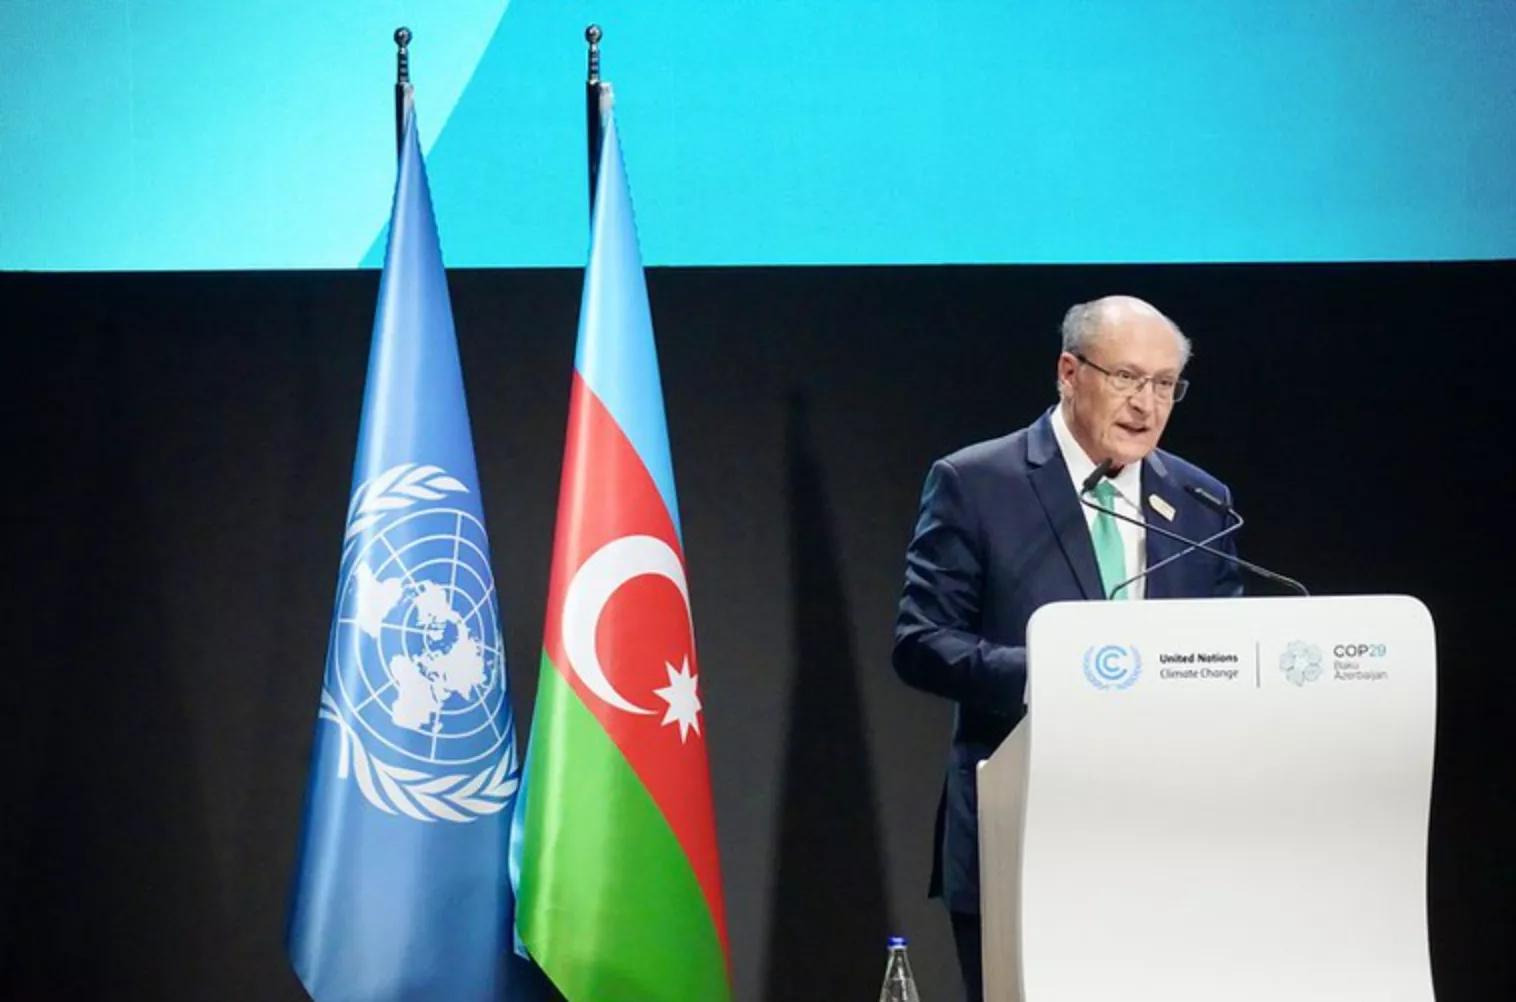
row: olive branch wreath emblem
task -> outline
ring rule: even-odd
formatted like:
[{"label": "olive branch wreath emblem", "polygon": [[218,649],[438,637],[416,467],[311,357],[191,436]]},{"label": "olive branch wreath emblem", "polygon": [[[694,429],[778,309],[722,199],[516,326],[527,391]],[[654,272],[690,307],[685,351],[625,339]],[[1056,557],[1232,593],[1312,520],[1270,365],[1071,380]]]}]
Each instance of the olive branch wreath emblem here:
[{"label": "olive branch wreath emblem", "polygon": [[[498,813],[509,805],[520,783],[515,773],[515,754],[508,741],[499,762],[474,773],[453,773],[436,775],[386,762],[366,748],[357,730],[345,719],[335,698],[323,687],[318,718],[336,724],[340,733],[339,779],[352,777],[367,801],[386,814],[405,816],[428,824],[439,820],[465,824]],[[469,492],[466,486],[437,466],[406,463],[393,466],[358,487],[349,506],[345,541],[350,541],[388,515],[422,502],[442,500],[449,494]]]}]

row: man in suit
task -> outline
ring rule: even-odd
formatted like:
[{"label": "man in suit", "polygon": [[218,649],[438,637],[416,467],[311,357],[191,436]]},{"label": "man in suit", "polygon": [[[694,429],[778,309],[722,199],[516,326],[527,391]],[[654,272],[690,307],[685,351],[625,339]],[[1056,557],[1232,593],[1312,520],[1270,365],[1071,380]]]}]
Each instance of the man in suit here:
[{"label": "man in suit", "polygon": [[[945,899],[969,999],[982,999],[975,764],[991,755],[1025,713],[1026,624],[1037,607],[1059,600],[1105,599],[1118,585],[1180,550],[1182,545],[1079,504],[1079,487],[1101,462],[1111,460],[1113,469],[1090,493],[1097,503],[1197,540],[1221,530],[1224,517],[1196,502],[1183,488],[1194,484],[1230,501],[1226,486],[1190,463],[1156,448],[1172,411],[1189,386],[1182,374],[1190,353],[1190,343],[1174,323],[1149,304],[1130,296],[1112,296],[1072,307],[1065,318],[1056,370],[1059,402],[1030,426],[1003,437],[969,446],[935,462],[926,478],[895,629],[893,665],[905,683],[955,702],[955,722],[946,777],[937,815],[932,894]],[[1242,589],[1236,565],[1198,550],[1119,590],[1116,599],[1239,595]]]}]

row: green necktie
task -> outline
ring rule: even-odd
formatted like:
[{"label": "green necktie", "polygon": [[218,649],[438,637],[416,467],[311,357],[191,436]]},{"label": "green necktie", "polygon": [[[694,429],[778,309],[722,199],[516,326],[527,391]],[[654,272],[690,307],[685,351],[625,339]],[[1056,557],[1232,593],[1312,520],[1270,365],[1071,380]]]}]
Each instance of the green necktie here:
[{"label": "green necktie", "polygon": [[[1126,580],[1127,576],[1123,544],[1115,517],[1102,511],[1097,512],[1091,530],[1092,538],[1103,587],[1103,596],[1108,596],[1114,586]],[[1101,479],[1093,489],[1094,498],[1103,508],[1114,508],[1117,494],[1109,479]],[[1124,599],[1129,598],[1128,590],[1124,589],[1113,598]]]}]

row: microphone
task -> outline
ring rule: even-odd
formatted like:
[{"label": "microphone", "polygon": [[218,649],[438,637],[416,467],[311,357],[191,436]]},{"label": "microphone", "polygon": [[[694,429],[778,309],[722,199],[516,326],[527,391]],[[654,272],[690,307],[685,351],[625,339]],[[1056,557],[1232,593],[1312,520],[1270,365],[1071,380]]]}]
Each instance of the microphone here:
[{"label": "microphone", "polygon": [[1200,485],[1186,484],[1183,489],[1212,510],[1224,515],[1231,515],[1240,519],[1242,517],[1229,504]]},{"label": "microphone", "polygon": [[1237,520],[1233,525],[1204,540],[1193,540],[1153,523],[1127,515],[1089,500],[1085,495],[1103,476],[1107,475],[1113,463],[1109,459],[1102,462],[1081,486],[1080,504],[1186,545],[1187,549],[1164,560],[1111,590],[1111,595],[1171,561],[1196,550],[1208,553],[1261,577],[1283,585],[1303,595],[1310,595],[1305,586],[1298,581],[1226,552],[1216,549],[1210,545],[1222,536],[1241,528],[1244,523],[1241,515],[1230,505],[1207,490],[1188,484],[1184,490],[1203,504],[1224,516],[1231,516]]},{"label": "microphone", "polygon": [[1161,568],[1185,556],[1199,548],[1208,547],[1224,537],[1240,530],[1245,523],[1243,517],[1231,507],[1203,488],[1193,485],[1185,485],[1185,490],[1195,496],[1208,506],[1220,511],[1224,519],[1230,517],[1236,520],[1230,525],[1224,526],[1221,530],[1161,560],[1113,587],[1107,597],[1113,597],[1124,589]]},{"label": "microphone", "polygon": [[1079,495],[1081,499],[1094,488],[1101,479],[1111,475],[1115,463],[1112,459],[1108,458],[1101,461],[1095,468],[1084,480],[1081,484]]},{"label": "microphone", "polygon": [[[1223,554],[1236,562],[1238,566],[1259,576],[1290,588],[1305,596],[1309,596],[1309,592],[1302,583],[1295,579],[1244,560]],[[1203,504],[1224,516],[1230,515],[1238,519],[1240,527],[1242,516],[1233,507],[1204,488],[1197,485],[1185,485],[1184,490]]]}]

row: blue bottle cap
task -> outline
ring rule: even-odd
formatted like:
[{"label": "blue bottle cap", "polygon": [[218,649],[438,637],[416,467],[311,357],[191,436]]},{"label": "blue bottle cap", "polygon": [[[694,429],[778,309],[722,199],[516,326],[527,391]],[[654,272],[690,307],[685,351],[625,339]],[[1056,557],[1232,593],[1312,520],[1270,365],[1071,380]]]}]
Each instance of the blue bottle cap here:
[{"label": "blue bottle cap", "polygon": [[906,937],[900,936],[890,936],[888,942],[890,948],[907,946],[907,941]]}]

